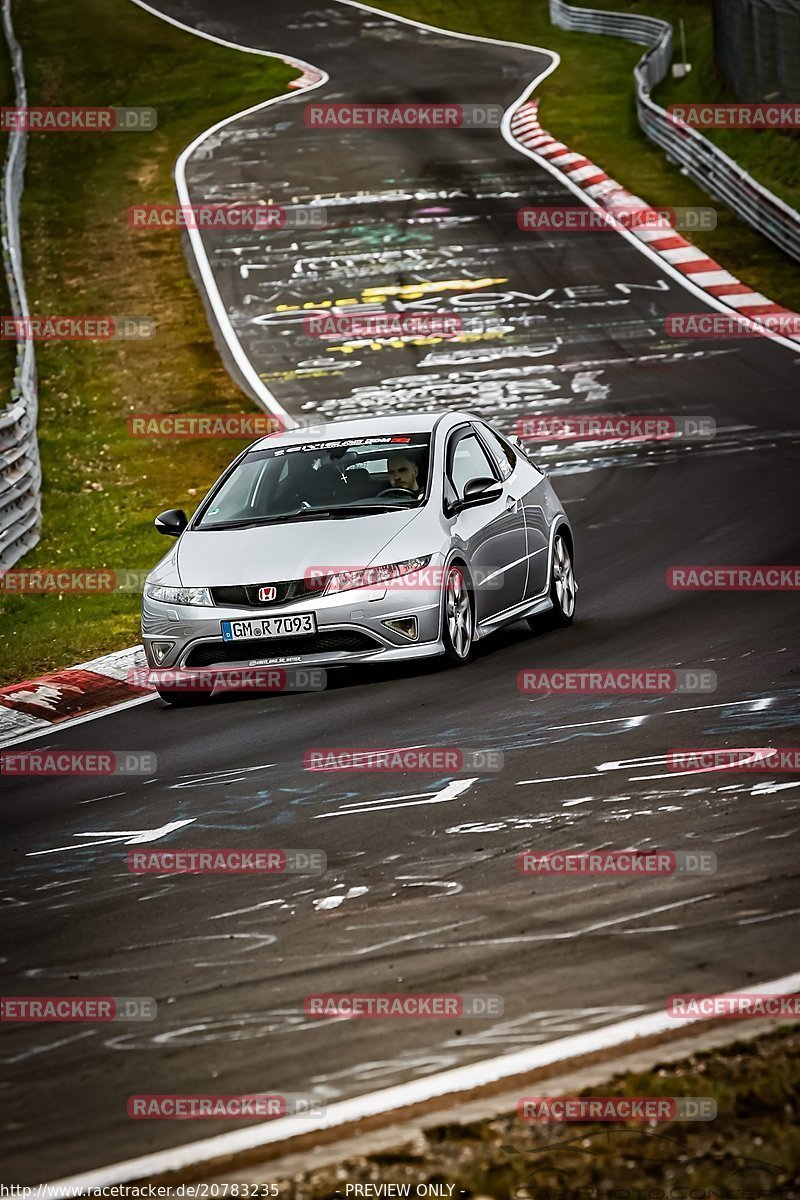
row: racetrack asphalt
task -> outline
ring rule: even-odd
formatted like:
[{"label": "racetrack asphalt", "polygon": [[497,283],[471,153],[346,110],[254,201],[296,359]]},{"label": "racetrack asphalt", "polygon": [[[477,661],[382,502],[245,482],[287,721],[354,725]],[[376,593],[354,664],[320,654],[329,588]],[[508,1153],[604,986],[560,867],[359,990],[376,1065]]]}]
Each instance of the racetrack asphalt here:
[{"label": "racetrack asphalt", "polygon": [[[329,1102],[662,1007],[670,993],[723,991],[796,970],[800,809],[796,777],[759,772],[674,775],[662,760],[672,747],[797,746],[797,593],[694,593],[669,590],[667,568],[683,563],[798,563],[798,354],[766,339],[675,341],[662,332],[667,313],[708,311],[708,305],[622,236],[606,232],[549,237],[517,230],[519,205],[580,204],[559,181],[490,130],[332,132],[305,126],[302,109],[312,101],[479,101],[508,107],[548,65],[549,55],[433,34],[350,5],[162,0],[163,13],[229,41],[293,55],[329,73],[329,83],[227,125],[186,166],[191,199],[325,204],[336,221],[327,230],[203,235],[221,298],[251,363],[291,415],[349,416],[458,405],[507,427],[533,413],[659,413],[715,419],[718,437],[674,443],[542,448],[576,532],[579,612],[574,628],[533,633],[521,622],[481,644],[472,664],[455,672],[431,664],[330,675],[327,692],[219,701],[205,708],[171,710],[157,701],[46,735],[27,746],[154,751],[156,777],[21,779],[4,789],[5,994],[154,996],[156,1021],[105,1026],[3,1025],[2,1058],[11,1106],[3,1171],[8,1182],[35,1182],[196,1139],[230,1127],[221,1122],[132,1122],[126,1099],[137,1093],[303,1092]],[[362,296],[371,293],[507,324],[503,338],[334,352],[306,336],[291,308]],[[329,868],[325,876],[132,876],[125,846],[88,836],[157,828],[178,820],[190,823],[153,844],[159,849],[282,846],[324,849]],[[715,852],[717,874],[682,878],[525,878],[516,869],[518,851],[632,846]],[[488,992],[504,998],[504,1016],[488,1020],[320,1021],[303,1015],[308,992]],[[308,773],[302,763],[311,746],[438,746],[503,750],[503,770],[475,772],[460,792],[449,775]],[[521,668],[708,667],[719,679],[715,693],[654,696],[521,695],[516,684]]]}]

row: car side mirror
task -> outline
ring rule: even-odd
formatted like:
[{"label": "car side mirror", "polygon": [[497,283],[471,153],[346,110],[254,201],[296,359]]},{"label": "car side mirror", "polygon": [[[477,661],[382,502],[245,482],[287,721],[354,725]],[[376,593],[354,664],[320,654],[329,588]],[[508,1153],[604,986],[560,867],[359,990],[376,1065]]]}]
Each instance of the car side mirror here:
[{"label": "car side mirror", "polygon": [[503,489],[503,484],[491,477],[479,477],[469,481],[464,488],[464,495],[450,506],[451,516],[465,509],[476,507],[494,502],[502,497]]},{"label": "car side mirror", "polygon": [[186,514],[183,510],[171,509],[161,513],[155,518],[154,523],[155,527],[159,533],[169,536],[177,537],[180,536],[188,524],[188,519]]}]

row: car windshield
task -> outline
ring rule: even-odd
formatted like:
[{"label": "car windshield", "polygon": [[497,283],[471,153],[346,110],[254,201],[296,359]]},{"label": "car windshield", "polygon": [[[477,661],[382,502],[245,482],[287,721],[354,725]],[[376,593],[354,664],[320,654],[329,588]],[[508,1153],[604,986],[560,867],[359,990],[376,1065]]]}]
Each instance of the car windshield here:
[{"label": "car windshield", "polygon": [[356,438],[261,448],[248,453],[212,493],[193,524],[194,529],[241,528],[252,524],[371,515],[377,512],[416,507],[427,497],[430,434],[410,434],[368,438]]}]

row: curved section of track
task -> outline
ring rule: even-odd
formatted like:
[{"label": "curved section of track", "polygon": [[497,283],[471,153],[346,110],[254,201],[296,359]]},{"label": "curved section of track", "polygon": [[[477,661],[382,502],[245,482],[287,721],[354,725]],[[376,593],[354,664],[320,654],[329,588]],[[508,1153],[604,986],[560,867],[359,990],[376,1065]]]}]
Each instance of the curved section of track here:
[{"label": "curved section of track", "polygon": [[[234,235],[203,235],[210,268],[236,338],[263,384],[291,416],[391,412],[458,404],[509,426],[530,413],[621,412],[713,417],[715,441],[542,447],[576,530],[579,604],[576,626],[533,636],[521,623],[482,644],[474,662],[455,674],[430,666],[333,676],[327,693],[222,702],[201,710],[170,711],[156,702],[45,736],[36,745],[154,750],[159,760],[156,779],[19,781],[6,795],[7,993],[152,994],[160,1004],[156,1022],[112,1027],[7,1027],[1,1052],[18,1104],[6,1168],[15,1182],[63,1175],[219,1132],[220,1124],[130,1122],[125,1105],[131,1093],[297,1091],[335,1101],[657,1009],[671,992],[714,991],[791,973],[796,965],[798,786],[791,776],[670,773],[663,758],[672,746],[797,745],[796,600],[792,594],[703,594],[670,591],[664,575],[672,563],[797,562],[798,357],[764,340],[673,342],[662,332],[668,312],[706,310],[672,273],[618,234],[530,235],[516,228],[519,205],[575,204],[575,196],[491,130],[333,132],[305,125],[303,94],[230,122],[185,162],[190,198],[324,204],[331,219],[323,232],[281,231],[245,241]],[[330,76],[312,95],[319,100],[473,101],[509,108],[549,55],[428,30],[352,5],[168,0],[164,13],[224,40],[299,57]],[[321,878],[131,877],[120,844],[102,844],[101,832],[157,829],[184,821],[160,846],[323,847],[330,870]],[[303,333],[302,314],[343,301],[444,311],[502,326],[454,343],[330,347]],[[644,845],[715,852],[716,875],[667,879],[526,879],[515,870],[518,851]],[[391,1023],[321,1022],[304,1015],[304,995],[324,991],[494,992],[504,997],[504,1016],[485,1021]],[[718,673],[716,693],[637,698],[520,694],[516,683],[522,667],[700,666]],[[303,769],[308,748],[356,743],[374,746],[448,745],[503,750],[504,770],[454,777],[310,774]]]}]

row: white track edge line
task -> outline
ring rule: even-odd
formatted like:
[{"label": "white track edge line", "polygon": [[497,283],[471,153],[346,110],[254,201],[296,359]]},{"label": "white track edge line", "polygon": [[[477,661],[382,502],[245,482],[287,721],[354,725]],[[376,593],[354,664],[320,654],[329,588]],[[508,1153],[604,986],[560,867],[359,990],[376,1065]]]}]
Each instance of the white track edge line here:
[{"label": "white track edge line", "polygon": [[[655,1012],[496,1058],[484,1060],[331,1105],[321,1118],[288,1117],[248,1127],[54,1181],[44,1186],[100,1187],[160,1176],[260,1147],[279,1144],[291,1138],[338,1127],[438,1098],[471,1091],[482,1086],[604,1049],[623,1045],[637,1038],[647,1037],[701,1023],[704,1018],[684,1020],[669,1017],[666,1012]],[[763,993],[788,996],[800,989],[800,972],[718,995]]]},{"label": "white track edge line", "polygon": [[[552,175],[558,178],[578,197],[594,210],[608,211],[571,179],[569,173],[553,166],[547,157],[528,147],[511,132],[511,123],[516,112],[524,103],[524,95],[505,113],[501,127],[505,140],[516,149],[542,166]],[[611,231],[624,238],[655,263],[667,274],[683,285],[686,290],[720,312],[731,315],[732,308],[714,295],[691,283],[690,277],[680,272],[650,246],[636,238],[632,231],[622,227]],[[764,337],[789,349],[797,356],[800,351],[796,342],[766,329],[739,312],[740,317],[745,320]],[[609,175],[607,181],[627,190]],[[607,174],[602,166],[595,164],[600,172]],[[725,269],[724,264],[720,264],[721,269]],[[734,277],[738,284],[742,281]]]}]

